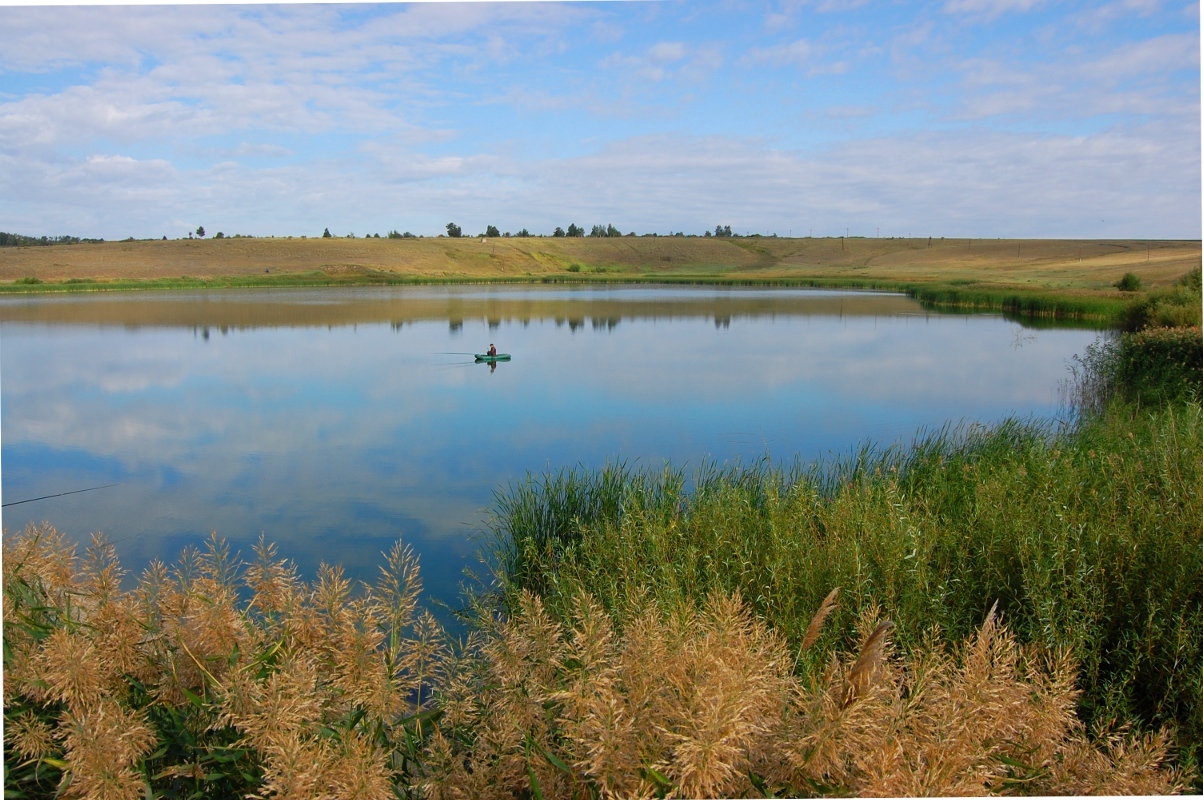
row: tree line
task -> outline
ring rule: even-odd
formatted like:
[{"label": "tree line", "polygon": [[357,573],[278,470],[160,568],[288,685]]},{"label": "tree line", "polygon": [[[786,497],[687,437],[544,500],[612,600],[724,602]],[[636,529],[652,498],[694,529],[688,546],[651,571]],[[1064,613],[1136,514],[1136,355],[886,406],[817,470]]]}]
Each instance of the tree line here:
[{"label": "tree line", "polygon": [[104,239],[83,238],[72,236],[48,236],[34,237],[0,231],[0,247],[44,246],[85,243],[104,243]]},{"label": "tree line", "polygon": [[[47,236],[35,237],[0,231],[0,247],[20,247],[105,242],[104,238],[86,238],[71,236]],[[557,226],[551,236],[555,238],[562,237],[656,237],[662,235],[657,233],[638,234],[633,231],[624,234],[612,224],[596,224],[588,231],[572,222],[567,229]],[[482,238],[527,238],[536,236],[524,227],[515,233],[507,231],[502,233],[497,226],[489,224],[483,233],[476,234]],[[713,231],[704,231],[703,237],[742,237],[737,233],[733,233],[730,225],[717,225]],[[447,223],[445,236],[452,238],[464,237],[463,229],[456,223]],[[412,239],[421,237],[408,231],[400,232],[394,229],[389,231],[386,238],[393,239]],[[194,232],[197,237],[204,238],[206,233],[202,225]],[[320,238],[334,238],[328,227],[323,232]],[[686,237],[684,232],[669,232],[668,237]],[[377,232],[364,238],[383,238]],[[229,238],[219,231],[213,238]],[[246,236],[236,235],[232,238],[253,238]],[[355,238],[355,234],[347,234],[345,238]],[[187,237],[191,238],[194,234],[190,232]],[[693,238],[697,234],[687,234]],[[135,240],[131,237],[125,241]]]},{"label": "tree line", "polygon": [[[550,236],[554,238],[565,237],[631,237],[640,235],[632,231],[624,234],[612,224],[594,224],[588,234],[582,226],[572,223],[565,229],[558,225]],[[485,238],[532,237],[531,233],[525,228],[513,234],[507,231],[502,234],[496,226],[491,224],[486,226],[486,230],[477,236]],[[703,238],[718,237],[722,238],[729,237],[742,238],[740,234],[733,232],[730,225],[717,225],[712,233],[709,229],[703,234]],[[457,223],[446,223],[446,236],[453,238],[460,238],[464,236],[462,228]],[[667,236],[686,237],[684,232],[670,232]],[[658,233],[648,233],[641,236],[657,237]],[[389,234],[389,238],[402,238],[394,235],[395,232]]]}]

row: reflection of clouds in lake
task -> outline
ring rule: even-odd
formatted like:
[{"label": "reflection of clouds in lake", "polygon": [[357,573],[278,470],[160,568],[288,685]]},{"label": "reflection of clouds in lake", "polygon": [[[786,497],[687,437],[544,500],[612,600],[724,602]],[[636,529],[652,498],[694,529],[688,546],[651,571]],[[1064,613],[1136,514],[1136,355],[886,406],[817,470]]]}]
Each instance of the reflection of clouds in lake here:
[{"label": "reflection of clouds in lake", "polygon": [[[454,339],[444,321],[216,331],[206,340],[188,328],[42,327],[6,322],[3,327],[4,488],[6,501],[120,480],[116,488],[6,510],[5,525],[46,518],[80,538],[99,528],[114,537],[129,564],[176,556],[180,542],[201,539],[213,529],[247,548],[262,533],[310,567],[322,558],[369,567],[398,535],[412,541],[448,587],[475,548],[467,533],[479,525],[496,489],[532,471],[624,458],[637,464],[756,458],[768,451],[778,460],[847,451],[868,437],[887,443],[948,422],[1048,413],[1069,358],[1095,337],[1088,331],[1045,331],[1015,349],[1013,324],[998,318],[772,315],[732,319],[728,327],[707,318],[625,318],[618,326],[559,326],[554,319],[503,322],[491,331],[485,319],[468,319]],[[494,371],[448,351],[484,348],[490,340],[516,357]]]},{"label": "reflection of clouds in lake", "polygon": [[742,397],[821,386],[822,391],[851,399],[925,406],[953,403],[1020,408],[1052,402],[1052,388],[1066,376],[1066,360],[1095,338],[1093,331],[1045,331],[1019,351],[1009,347],[1016,325],[999,318],[982,317],[882,318],[875,320],[799,319],[771,326],[748,323],[717,331],[703,324],[658,326],[634,322],[605,336],[584,336],[553,342],[546,357],[555,360],[591,358],[601,367],[585,374],[592,391],[671,405],[724,398],[733,402]]}]

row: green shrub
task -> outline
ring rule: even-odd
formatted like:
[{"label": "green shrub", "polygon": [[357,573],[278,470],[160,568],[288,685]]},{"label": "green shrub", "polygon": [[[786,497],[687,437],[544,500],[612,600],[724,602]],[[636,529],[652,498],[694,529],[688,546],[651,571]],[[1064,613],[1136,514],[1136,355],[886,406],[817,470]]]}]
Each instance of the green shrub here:
[{"label": "green shrub", "polygon": [[1114,285],[1118,290],[1126,292],[1134,292],[1138,291],[1143,287],[1140,278],[1133,273],[1127,272]]},{"label": "green shrub", "polygon": [[1152,328],[1097,342],[1086,349],[1075,370],[1072,402],[1080,414],[1087,417],[1099,415],[1116,399],[1139,406],[1156,406],[1170,402],[1203,399],[1203,327],[1183,328]]},{"label": "green shrub", "polygon": [[19,285],[37,285],[43,283],[42,279],[32,276],[26,276],[16,280],[15,283]]},{"label": "green shrub", "polygon": [[1122,337],[1116,355],[1115,380],[1129,399],[1144,404],[1189,399],[1199,400],[1203,395],[1203,327],[1185,328],[1152,328]]}]

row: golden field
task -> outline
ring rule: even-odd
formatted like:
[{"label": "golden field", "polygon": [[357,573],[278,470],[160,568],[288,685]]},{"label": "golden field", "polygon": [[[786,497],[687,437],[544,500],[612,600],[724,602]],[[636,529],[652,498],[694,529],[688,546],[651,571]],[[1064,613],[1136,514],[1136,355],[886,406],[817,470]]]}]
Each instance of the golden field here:
[{"label": "golden field", "polygon": [[417,239],[225,238],[0,248],[0,284],[33,278],[43,283],[237,278],[284,284],[288,276],[324,273],[332,277],[433,280],[543,279],[556,276],[656,279],[815,280],[856,283],[934,283],[1002,289],[1038,289],[1090,295],[1115,295],[1113,285],[1125,272],[1134,272],[1148,289],[1166,286],[1201,263],[1200,241],[939,239],[618,237],[550,238],[423,238]]}]

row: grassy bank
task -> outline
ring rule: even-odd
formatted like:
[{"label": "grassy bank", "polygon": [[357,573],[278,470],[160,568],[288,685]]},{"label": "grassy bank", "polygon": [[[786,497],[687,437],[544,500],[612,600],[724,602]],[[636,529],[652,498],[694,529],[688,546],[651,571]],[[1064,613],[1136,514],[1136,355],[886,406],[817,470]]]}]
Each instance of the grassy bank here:
[{"label": "grassy bank", "polygon": [[1110,324],[1121,319],[1134,296],[1115,287],[1130,272],[1149,296],[1170,286],[1182,275],[1199,269],[1199,242],[998,240],[821,239],[637,237],[583,238],[419,239],[249,239],[157,241],[0,248],[0,293],[275,286],[397,285],[444,282],[585,282],[608,281],[872,288],[904,291],[933,307],[991,310],[1038,318],[1088,319]]},{"label": "grassy bank", "polygon": [[[620,623],[633,598],[649,597],[666,607],[698,607],[712,592],[737,593],[796,648],[829,586],[842,586],[845,603],[832,630],[850,631],[852,620],[875,606],[889,610],[903,648],[918,646],[932,632],[957,642],[978,627],[994,602],[1020,639],[1051,651],[1068,650],[1080,661],[1081,715],[1094,726],[1116,719],[1176,727],[1185,760],[1197,762],[1203,743],[1203,618],[1203,412],[1203,334],[1197,329],[1131,335],[1091,356],[1083,391],[1094,394],[1096,411],[1062,432],[1023,422],[933,435],[911,447],[880,452],[867,449],[840,463],[784,468],[763,463],[744,467],[713,467],[688,476],[680,470],[569,470],[530,479],[498,496],[494,535],[506,608],[516,608],[523,590],[539,594],[553,620],[571,620],[575,599],[582,591],[595,598]],[[801,668],[819,670],[828,652],[820,648]],[[832,633],[830,648],[854,645]]]}]

